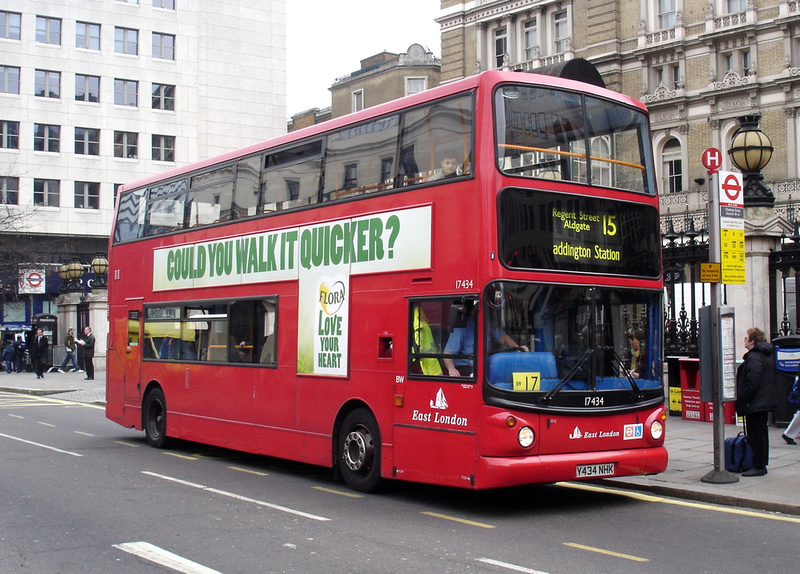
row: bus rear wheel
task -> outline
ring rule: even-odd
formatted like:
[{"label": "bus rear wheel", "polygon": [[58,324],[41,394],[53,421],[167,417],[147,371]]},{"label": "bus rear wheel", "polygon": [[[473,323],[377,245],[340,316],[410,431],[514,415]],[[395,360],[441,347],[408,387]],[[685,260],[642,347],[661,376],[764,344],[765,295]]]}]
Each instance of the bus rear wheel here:
[{"label": "bus rear wheel", "polygon": [[148,393],[145,399],[143,407],[143,425],[146,439],[149,445],[156,448],[163,448],[166,442],[166,418],[167,412],[166,403],[163,391],[157,388]]},{"label": "bus rear wheel", "polygon": [[381,483],[380,468],[380,436],[377,423],[372,414],[367,409],[356,409],[346,416],[340,429],[339,436],[338,463],[340,471],[347,485],[354,490],[362,492],[372,492],[377,491]]}]

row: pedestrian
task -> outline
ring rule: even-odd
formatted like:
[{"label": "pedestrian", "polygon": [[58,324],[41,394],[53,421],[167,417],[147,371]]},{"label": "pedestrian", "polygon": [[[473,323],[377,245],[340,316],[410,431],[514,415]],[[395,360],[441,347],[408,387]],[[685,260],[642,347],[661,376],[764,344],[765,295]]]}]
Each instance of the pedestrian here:
[{"label": "pedestrian", "polygon": [[753,452],[753,468],[744,472],[743,476],[753,477],[766,475],[769,457],[768,413],[776,408],[778,403],[775,393],[776,381],[773,346],[766,342],[765,332],[757,328],[749,328],[744,343],[747,351],[744,355],[744,362],[737,368],[736,383],[737,392],[736,407],[737,413],[744,416],[747,437]]},{"label": "pedestrian", "polygon": [[23,335],[18,335],[15,340],[14,345],[15,354],[14,361],[14,369],[16,373],[20,373],[24,369],[25,363],[25,356],[27,352],[27,345]]},{"label": "pedestrian", "polygon": [[789,445],[797,445],[796,439],[800,433],[800,365],[798,365],[798,370],[793,387],[788,397],[791,404],[795,405],[797,409],[793,416],[793,417],[789,424],[781,435],[782,439]]},{"label": "pedestrian", "polygon": [[77,372],[79,369],[76,353],[76,344],[74,334],[74,328],[69,328],[65,339],[66,355],[58,370],[59,373],[64,373],[68,363],[72,362],[73,371]]},{"label": "pedestrian", "polygon": [[76,339],[76,343],[80,345],[82,349],[83,365],[86,375],[85,380],[94,380],[94,369],[93,362],[95,343],[95,338],[90,327],[86,326],[84,329],[84,339]]},{"label": "pedestrian", "polygon": [[47,368],[48,358],[49,342],[42,329],[38,328],[30,349],[30,354],[33,367],[38,379],[44,378],[44,372]]},{"label": "pedestrian", "polygon": [[4,363],[7,374],[10,374],[14,368],[15,355],[15,351],[13,343],[10,339],[5,341],[2,352],[2,359]]}]

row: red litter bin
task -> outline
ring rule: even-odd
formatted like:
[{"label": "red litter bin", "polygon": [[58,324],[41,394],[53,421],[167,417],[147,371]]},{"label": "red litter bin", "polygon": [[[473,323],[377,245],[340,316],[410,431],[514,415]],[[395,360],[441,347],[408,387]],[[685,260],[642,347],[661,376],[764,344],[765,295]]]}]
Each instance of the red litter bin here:
[{"label": "red litter bin", "polygon": [[679,361],[679,366],[681,389],[681,415],[684,420],[691,420],[704,421],[706,417],[704,406],[700,399],[699,374],[699,367],[700,361],[696,358],[681,358]]}]

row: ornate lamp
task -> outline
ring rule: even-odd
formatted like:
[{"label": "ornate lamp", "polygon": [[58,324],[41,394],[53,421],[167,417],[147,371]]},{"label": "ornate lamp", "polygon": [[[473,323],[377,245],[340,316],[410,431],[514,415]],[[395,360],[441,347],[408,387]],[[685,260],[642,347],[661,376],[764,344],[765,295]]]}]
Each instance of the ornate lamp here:
[{"label": "ornate lamp", "polygon": [[64,293],[68,292],[68,283],[69,279],[68,270],[68,263],[62,263],[58,269],[58,274],[62,281],[62,283],[59,289],[59,293]]},{"label": "ornate lamp", "polygon": [[92,283],[92,289],[99,288],[107,288],[107,273],[109,265],[105,254],[98,252],[92,261],[90,266],[92,271],[95,275],[95,278]]},{"label": "ornate lamp", "polygon": [[775,198],[771,190],[766,185],[761,171],[770,161],[774,150],[770,138],[760,130],[759,123],[761,116],[757,114],[739,117],[738,119],[740,126],[734,135],[728,153],[732,162],[743,174],[744,187],[743,192],[745,206],[773,206]]},{"label": "ornate lamp", "polygon": [[[64,272],[68,280],[67,292],[80,292],[84,290],[81,282],[81,278],[83,274],[83,267],[78,259],[73,259],[70,263],[66,264],[66,268]],[[62,273],[60,269],[59,274]]]}]

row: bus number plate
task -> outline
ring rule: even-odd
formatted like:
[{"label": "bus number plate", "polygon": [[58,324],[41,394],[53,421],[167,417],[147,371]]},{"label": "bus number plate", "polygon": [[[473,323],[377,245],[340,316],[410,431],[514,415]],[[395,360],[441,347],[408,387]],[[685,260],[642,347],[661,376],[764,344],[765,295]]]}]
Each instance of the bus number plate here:
[{"label": "bus number plate", "polygon": [[608,463],[604,464],[576,465],[576,478],[585,478],[609,476],[613,476],[615,471],[615,467],[614,463]]}]

